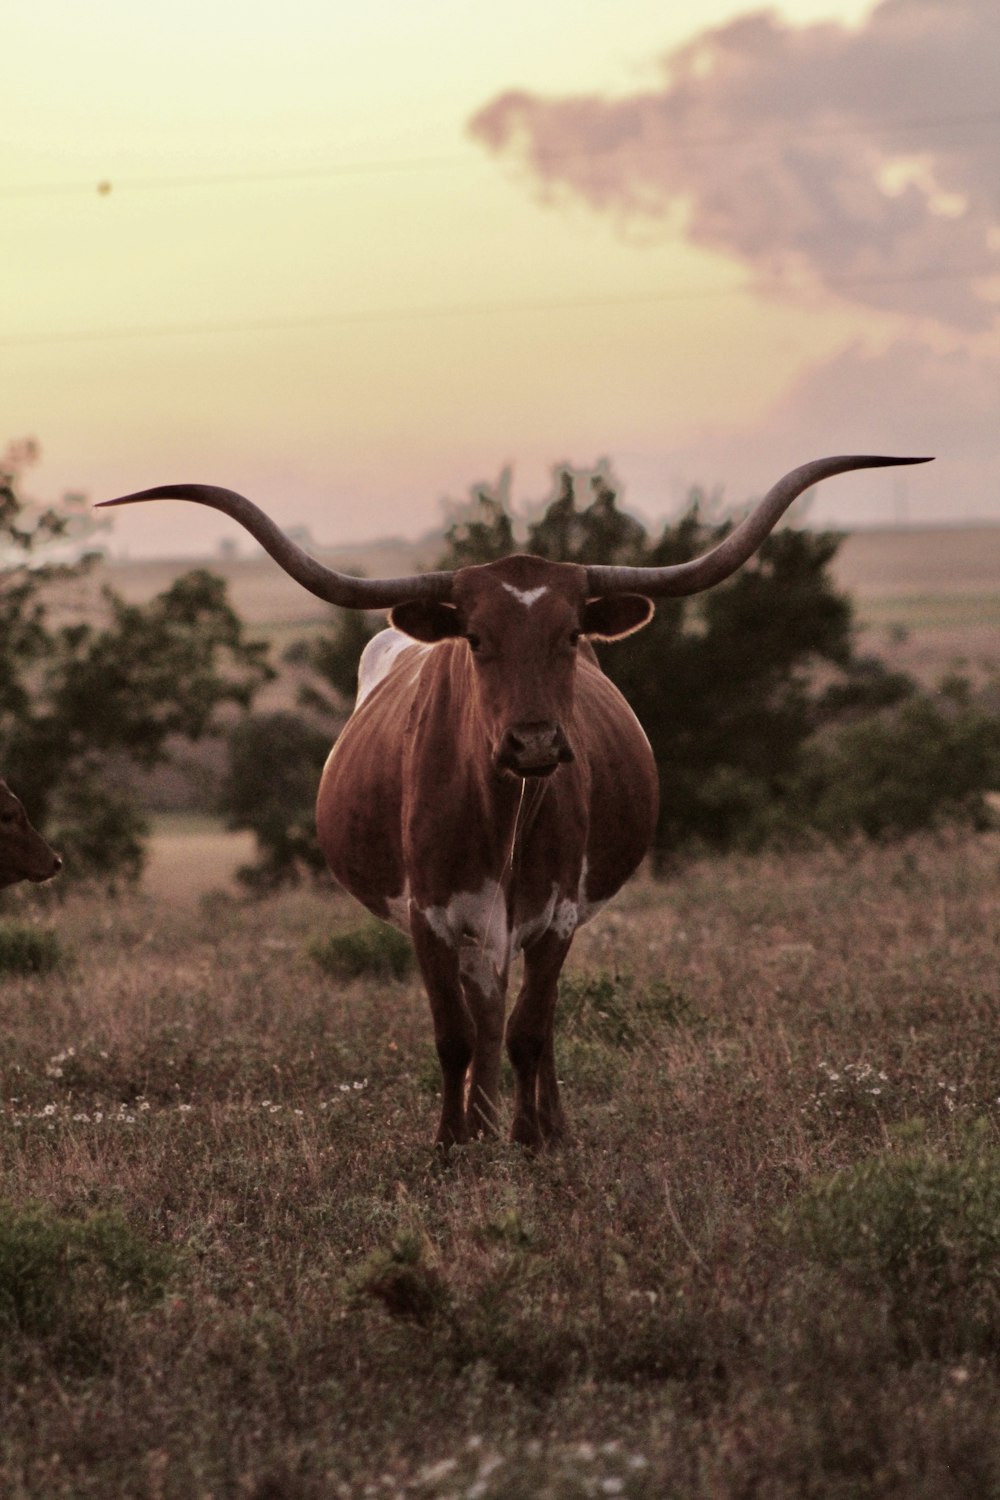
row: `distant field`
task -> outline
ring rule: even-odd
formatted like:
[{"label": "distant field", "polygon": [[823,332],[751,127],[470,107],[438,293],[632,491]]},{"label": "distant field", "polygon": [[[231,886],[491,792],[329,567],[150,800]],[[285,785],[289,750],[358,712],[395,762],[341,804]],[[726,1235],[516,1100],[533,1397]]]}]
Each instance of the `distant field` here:
[{"label": "distant field", "polygon": [[252,862],[255,850],[254,836],[246,832],[232,833],[212,819],[185,815],[164,815],[156,817],[142,882],[142,889],[157,901],[170,906],[192,906],[204,895],[215,890],[235,890],[235,873],[239,866]]}]

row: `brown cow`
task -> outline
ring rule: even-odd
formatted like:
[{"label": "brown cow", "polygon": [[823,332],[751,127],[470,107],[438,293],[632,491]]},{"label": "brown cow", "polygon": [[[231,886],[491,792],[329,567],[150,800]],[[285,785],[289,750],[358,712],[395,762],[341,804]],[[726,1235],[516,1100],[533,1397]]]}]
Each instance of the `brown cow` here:
[{"label": "brown cow", "polygon": [[25,880],[39,883],[51,879],[62,868],[62,859],[50,847],[29,821],[23,805],[2,779],[0,779],[0,888]]},{"label": "brown cow", "polygon": [[391,628],[372,640],[361,659],[358,705],[329,757],[319,789],[317,819],[320,842],[335,877],[374,913],[411,934],[431,1005],[443,1083],[438,1142],[446,1146],[496,1128],[506,989],[511,959],[524,953],[523,982],[505,1031],[516,1086],[511,1138],[531,1148],[559,1137],[565,1129],[552,1046],[558,977],[576,930],[619,889],[647,853],[657,811],[657,772],[646,737],[625,700],[602,673],[588,640],[617,640],[648,622],[654,597],[692,594],[724,580],[752,555],[796,496],[823,478],[857,468],[924,461],[919,459],[849,456],[818,460],[789,473],[727,538],[700,559],[663,568],[584,567],[517,555],[486,565],[392,580],[360,580],[326,569],[296,546],[252,503],[231,491],[200,485],[159,486],[105,504],[173,497],[213,506],[243,524],[287,572],[317,596],[350,608],[391,607]]}]

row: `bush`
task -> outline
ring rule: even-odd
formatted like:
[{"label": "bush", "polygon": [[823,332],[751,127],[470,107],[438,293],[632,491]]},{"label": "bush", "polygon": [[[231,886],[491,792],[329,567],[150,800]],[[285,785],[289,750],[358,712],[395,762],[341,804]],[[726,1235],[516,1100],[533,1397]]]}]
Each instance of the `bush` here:
[{"label": "bush", "polygon": [[412,970],[414,956],[410,939],[395,929],[383,923],[371,923],[364,927],[314,940],[309,947],[309,954],[329,977],[342,980],[368,976],[383,979],[404,980]]},{"label": "bush", "polygon": [[95,1214],[83,1219],[66,1218],[41,1205],[18,1210],[0,1203],[0,1328],[9,1355],[18,1343],[43,1341],[56,1361],[86,1368],[101,1364],[109,1349],[116,1313],[124,1303],[147,1304],[162,1294],[170,1265],[166,1251],[146,1243],[117,1214]]},{"label": "bush", "polygon": [[657,1026],[673,1027],[693,1023],[698,1017],[688,998],[665,980],[655,980],[644,988],[638,988],[632,976],[601,971],[565,974],[561,979],[557,1026],[569,1036],[580,1036],[616,1047],[634,1048]]},{"label": "bush", "polygon": [[928,1147],[888,1152],[815,1183],[787,1213],[784,1227],[811,1256],[846,1273],[865,1293],[884,1298],[903,1345],[912,1356],[937,1356],[995,1350],[1000,1331],[1000,1150],[973,1136],[956,1156],[950,1157]]},{"label": "bush", "polygon": [[812,823],[824,834],[840,837],[859,831],[872,838],[900,837],[945,822],[960,822],[984,829],[991,823],[984,793],[1000,785],[1000,727],[996,718],[973,705],[956,684],[936,700],[923,695],[910,698],[889,714],[851,724],[841,729],[828,743],[817,747],[804,779]]},{"label": "bush", "polygon": [[267,889],[300,880],[303,873],[319,875],[326,865],[316,837],[314,812],[317,785],[330,747],[329,735],[293,712],[280,711],[246,716],[235,726],[228,740],[228,764],[218,804],[230,828],[251,830],[256,839],[259,855],[258,863],[239,869],[239,878],[252,888]]},{"label": "bush", "polygon": [[63,955],[55,932],[14,922],[2,922],[0,926],[0,974],[18,975],[47,973],[56,968],[62,960]]}]

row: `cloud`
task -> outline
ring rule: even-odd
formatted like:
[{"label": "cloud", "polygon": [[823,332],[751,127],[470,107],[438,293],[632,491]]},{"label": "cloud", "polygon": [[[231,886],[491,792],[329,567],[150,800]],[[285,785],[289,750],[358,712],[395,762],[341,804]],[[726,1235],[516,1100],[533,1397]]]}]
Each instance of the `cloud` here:
[{"label": "cloud", "polygon": [[997,394],[1000,389],[1000,359],[959,350],[942,355],[917,340],[903,339],[876,353],[856,343],[803,372],[751,431],[707,426],[670,455],[674,472],[712,485],[722,480],[727,497],[735,501],[764,490],[778,473],[812,457],[841,452],[935,455],[937,462],[919,470],[886,470],[827,482],[811,496],[810,518],[842,524],[870,524],[891,518],[894,491],[903,485],[910,494],[910,517],[914,522],[997,518],[1000,507],[997,441]]},{"label": "cloud", "polygon": [[997,305],[986,274],[1000,275],[1000,217],[995,144],[1000,115],[1000,48],[996,44],[997,0],[882,0],[862,26],[821,23],[797,28],[764,9],[708,30],[662,58],[660,86],[625,97],[586,95],[551,99],[524,92],[506,92],[485,105],[469,122],[470,134],[492,152],[521,162],[546,200],[569,193],[600,213],[679,226],[692,243],[735,256],[749,268],[757,285],[779,295],[815,283],[865,306],[934,319],[957,330],[980,331],[993,325]]}]

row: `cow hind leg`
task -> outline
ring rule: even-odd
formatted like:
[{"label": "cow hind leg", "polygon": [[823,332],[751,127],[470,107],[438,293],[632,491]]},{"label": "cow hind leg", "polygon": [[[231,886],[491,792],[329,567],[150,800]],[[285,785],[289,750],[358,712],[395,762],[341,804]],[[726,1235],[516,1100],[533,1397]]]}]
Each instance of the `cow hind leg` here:
[{"label": "cow hind leg", "polygon": [[488,955],[477,945],[469,943],[462,947],[460,967],[465,998],[475,1024],[475,1039],[467,1103],[467,1127],[470,1135],[494,1136],[498,1133],[500,1076],[507,977],[506,969],[497,971]]},{"label": "cow hind leg", "polygon": [[554,1055],[554,1025],[559,975],[572,940],[548,932],[525,950],[523,983],[507,1027],[507,1047],[514,1073],[515,1095],[511,1140],[532,1149],[563,1136],[566,1127],[559,1094]]},{"label": "cow hind leg", "polygon": [[442,1106],[436,1144],[443,1147],[464,1143],[468,1138],[465,1104],[466,1076],[475,1045],[476,1024],[466,1002],[460,973],[458,948],[436,933],[420,912],[411,908],[411,934],[431,1008],[436,1046],[442,1073]]}]

